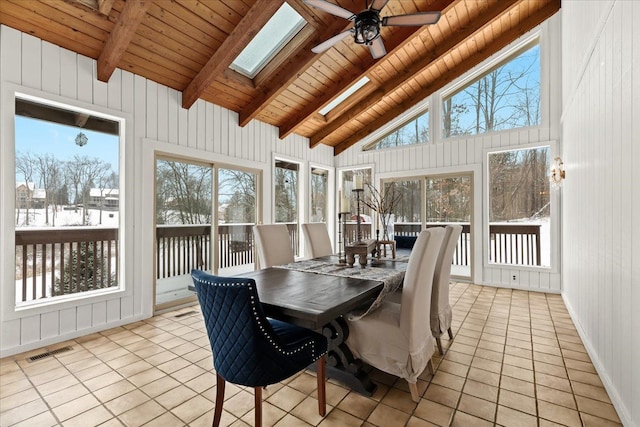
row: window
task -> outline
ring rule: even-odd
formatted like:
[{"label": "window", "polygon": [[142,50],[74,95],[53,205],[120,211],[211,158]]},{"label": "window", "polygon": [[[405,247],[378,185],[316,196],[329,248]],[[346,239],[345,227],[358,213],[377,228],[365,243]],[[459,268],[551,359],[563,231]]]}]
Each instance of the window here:
[{"label": "window", "polygon": [[364,76],[348,88],[341,94],[329,103],[318,112],[322,115],[325,116],[353,94],[356,92],[370,81],[369,77]]},{"label": "window", "polygon": [[538,148],[515,150],[490,153],[488,158],[489,198],[489,263],[550,267],[550,185],[548,177],[549,163],[549,147]]},{"label": "window", "polygon": [[298,202],[299,164],[283,160],[276,160],[274,172],[274,196],[275,200],[274,223],[285,223],[288,227],[292,242],[295,255],[299,255],[298,222],[299,217]]},{"label": "window", "polygon": [[306,22],[291,6],[285,2],[232,63],[229,67],[253,79],[267,63],[303,28]]},{"label": "window", "polygon": [[15,220],[16,304],[20,306],[68,295],[118,289],[121,260],[119,256],[121,244],[119,236],[121,210],[120,161],[119,154],[123,119],[46,101],[25,95],[15,94]]},{"label": "window", "polygon": [[494,69],[460,90],[443,99],[443,137],[481,134],[481,133],[536,125],[540,124],[540,49],[538,43]]},{"label": "window", "polygon": [[429,112],[427,111],[405,124],[398,128],[375,143],[365,148],[365,150],[374,150],[415,144],[428,143],[429,141]]},{"label": "window", "polygon": [[310,222],[327,222],[327,208],[328,176],[328,170],[319,168],[313,167],[311,169],[311,189]]}]

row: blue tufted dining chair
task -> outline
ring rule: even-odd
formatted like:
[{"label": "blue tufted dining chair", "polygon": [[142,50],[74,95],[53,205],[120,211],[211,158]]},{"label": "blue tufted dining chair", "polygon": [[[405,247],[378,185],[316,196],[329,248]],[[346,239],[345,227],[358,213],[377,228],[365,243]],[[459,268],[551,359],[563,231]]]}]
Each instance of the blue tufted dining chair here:
[{"label": "blue tufted dining chair", "polygon": [[226,381],[239,385],[254,387],[255,393],[255,427],[261,426],[262,387],[279,382],[306,368],[310,363],[317,362],[318,409],[321,416],[326,414],[325,376],[325,356],[327,349],[327,341],[324,336],[311,330],[266,317],[259,300],[254,279],[244,278],[215,276],[199,270],[193,270],[191,274],[197,293],[213,354],[213,358],[216,375],[217,387],[213,426],[219,426],[223,406],[225,385]]}]

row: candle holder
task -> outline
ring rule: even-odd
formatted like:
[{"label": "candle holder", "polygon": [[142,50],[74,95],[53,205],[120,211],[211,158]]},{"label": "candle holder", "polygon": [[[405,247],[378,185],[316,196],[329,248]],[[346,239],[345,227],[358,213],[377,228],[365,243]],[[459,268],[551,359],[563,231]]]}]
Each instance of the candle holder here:
[{"label": "candle holder", "polygon": [[362,243],[361,219],[361,196],[365,190],[361,188],[356,188],[351,191],[356,193],[357,204],[356,217],[356,227],[357,243]]},{"label": "candle holder", "polygon": [[346,226],[347,218],[351,212],[338,212],[339,224],[338,237],[339,243],[338,241],[339,249],[339,264],[346,264],[346,253],[345,249],[346,241]]}]

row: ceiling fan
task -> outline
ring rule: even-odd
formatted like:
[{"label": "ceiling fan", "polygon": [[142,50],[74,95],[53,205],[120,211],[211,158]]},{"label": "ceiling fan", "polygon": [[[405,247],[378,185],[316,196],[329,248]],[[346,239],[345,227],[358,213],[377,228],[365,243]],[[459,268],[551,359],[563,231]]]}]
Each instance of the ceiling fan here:
[{"label": "ceiling fan", "polygon": [[386,54],[386,50],[380,35],[380,26],[418,26],[434,24],[438,21],[441,15],[440,11],[414,13],[410,14],[380,17],[380,11],[385,7],[389,0],[372,0],[368,7],[368,0],[365,0],[365,10],[356,14],[336,4],[323,0],[302,0],[305,4],[354,22],[353,27],[332,37],[316,46],[311,51],[315,53],[321,53],[348,36],[353,35],[355,43],[369,46],[370,51],[374,59],[378,59]]}]

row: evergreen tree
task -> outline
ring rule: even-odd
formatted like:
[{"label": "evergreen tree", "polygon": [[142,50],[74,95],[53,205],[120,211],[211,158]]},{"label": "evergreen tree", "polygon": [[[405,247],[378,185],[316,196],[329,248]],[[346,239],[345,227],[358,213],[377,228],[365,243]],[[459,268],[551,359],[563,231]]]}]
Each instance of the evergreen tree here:
[{"label": "evergreen tree", "polygon": [[108,263],[104,254],[100,254],[100,250],[96,248],[96,242],[80,242],[76,248],[71,251],[65,262],[62,278],[57,278],[54,289],[55,295],[62,295],[110,287],[117,285],[116,275],[108,270]]}]

